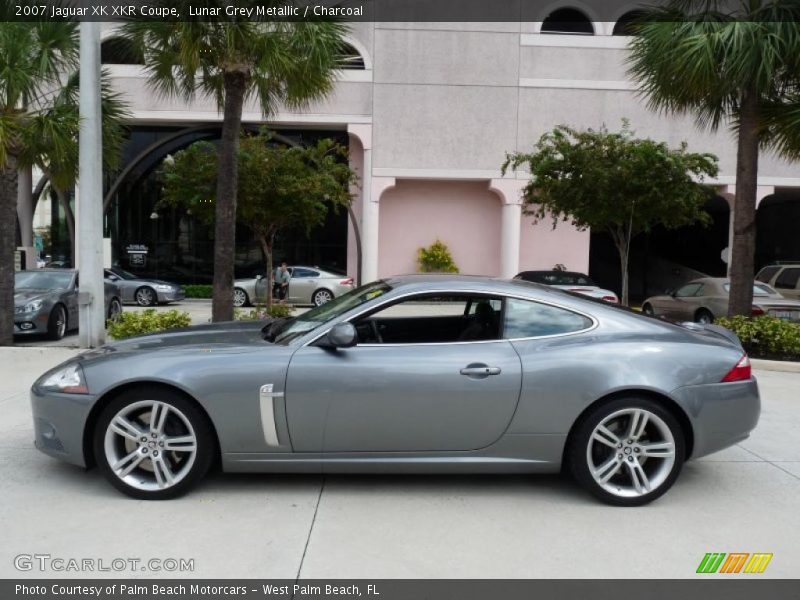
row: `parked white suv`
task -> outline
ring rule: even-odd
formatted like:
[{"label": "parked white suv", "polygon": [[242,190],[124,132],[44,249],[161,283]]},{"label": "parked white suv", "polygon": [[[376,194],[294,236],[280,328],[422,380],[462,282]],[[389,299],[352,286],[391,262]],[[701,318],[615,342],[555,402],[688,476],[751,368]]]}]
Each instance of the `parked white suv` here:
[{"label": "parked white suv", "polygon": [[756,280],[767,284],[776,289],[779,293],[788,298],[800,299],[800,262],[793,263],[783,263],[771,265],[762,268],[756,276]]}]

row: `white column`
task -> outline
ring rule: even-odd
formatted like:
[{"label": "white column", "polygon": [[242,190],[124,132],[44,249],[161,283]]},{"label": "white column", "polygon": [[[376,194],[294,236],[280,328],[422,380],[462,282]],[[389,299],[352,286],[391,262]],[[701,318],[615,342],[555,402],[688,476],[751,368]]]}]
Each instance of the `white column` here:
[{"label": "white column", "polygon": [[32,171],[31,167],[26,167],[18,170],[17,207],[17,214],[20,228],[21,240],[21,248],[25,250],[26,260],[25,269],[35,268],[35,250],[33,246],[33,219],[32,182]]},{"label": "white column", "polygon": [[519,271],[520,238],[522,207],[521,202],[503,204],[501,218],[501,277],[506,278],[513,278]]},{"label": "white column", "polygon": [[98,347],[105,342],[105,300],[102,262],[103,258],[102,229],[103,203],[102,186],[102,136],[100,90],[100,22],[81,22],[80,27],[80,88],[79,105],[81,122],[79,141],[79,193],[76,200],[77,212],[77,236],[79,280],[79,343],[82,348]]},{"label": "white column", "polygon": [[522,192],[528,181],[515,179],[492,179],[489,183],[489,190],[498,195],[502,203],[501,224],[500,258],[501,268],[500,276],[504,278],[511,278],[519,272],[519,264],[522,214]]}]

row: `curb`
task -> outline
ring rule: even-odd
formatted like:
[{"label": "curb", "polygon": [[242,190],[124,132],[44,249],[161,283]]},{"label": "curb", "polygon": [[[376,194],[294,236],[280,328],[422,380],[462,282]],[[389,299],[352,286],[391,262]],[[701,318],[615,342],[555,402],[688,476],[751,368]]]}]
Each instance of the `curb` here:
[{"label": "curb", "polygon": [[781,361],[751,358],[750,361],[753,368],[761,370],[783,372],[800,373],[800,362],[786,361]]}]

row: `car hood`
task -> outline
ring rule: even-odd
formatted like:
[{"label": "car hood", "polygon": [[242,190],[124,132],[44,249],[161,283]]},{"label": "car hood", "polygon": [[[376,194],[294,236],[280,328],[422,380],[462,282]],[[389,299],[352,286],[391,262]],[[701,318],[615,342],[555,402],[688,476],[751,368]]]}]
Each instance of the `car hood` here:
[{"label": "car hood", "polygon": [[135,337],[111,343],[81,355],[84,361],[114,353],[133,353],[183,349],[188,350],[207,350],[212,347],[219,349],[240,349],[246,352],[253,344],[262,347],[270,344],[262,339],[261,329],[272,320],[260,320],[256,321],[235,321],[200,325]]},{"label": "car hood", "polygon": [[39,298],[45,297],[55,292],[52,290],[30,289],[25,290],[15,291],[14,300],[15,305],[22,305]]}]

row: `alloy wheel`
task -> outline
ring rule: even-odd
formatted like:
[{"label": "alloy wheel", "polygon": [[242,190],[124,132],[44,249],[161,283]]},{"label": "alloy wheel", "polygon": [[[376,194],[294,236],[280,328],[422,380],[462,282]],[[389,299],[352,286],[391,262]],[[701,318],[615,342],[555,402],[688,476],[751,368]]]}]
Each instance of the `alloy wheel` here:
[{"label": "alloy wheel", "polygon": [[109,307],[108,320],[112,322],[118,320],[121,314],[122,310],[121,306],[118,300],[114,299],[111,302]]},{"label": "alloy wheel", "polygon": [[676,441],[670,428],[662,418],[649,410],[637,407],[618,410],[605,417],[593,430],[586,449],[586,458],[589,471],[596,484],[608,493],[619,498],[636,498],[651,494],[666,482],[674,468],[676,459]]},{"label": "alloy wheel", "polygon": [[235,307],[241,307],[247,305],[247,295],[245,291],[239,288],[234,289],[233,303]]},{"label": "alloy wheel", "polygon": [[319,306],[328,302],[333,299],[332,293],[327,290],[323,289],[315,292],[313,299],[316,306]]},{"label": "alloy wheel", "polygon": [[155,299],[153,290],[145,287],[140,289],[136,291],[136,299],[137,303],[141,306],[151,306],[154,302]]},{"label": "alloy wheel", "polygon": [[156,400],[143,400],[129,404],[117,412],[107,426],[103,442],[103,447],[108,464],[112,472],[123,482],[134,489],[146,492],[165,490],[178,484],[189,474],[197,456],[198,447],[197,436],[191,422],[181,410],[170,404]]},{"label": "alloy wheel", "polygon": [[57,310],[55,322],[56,328],[56,334],[58,340],[64,337],[66,333],[66,316],[64,308],[62,306],[58,306],[56,310]]}]

